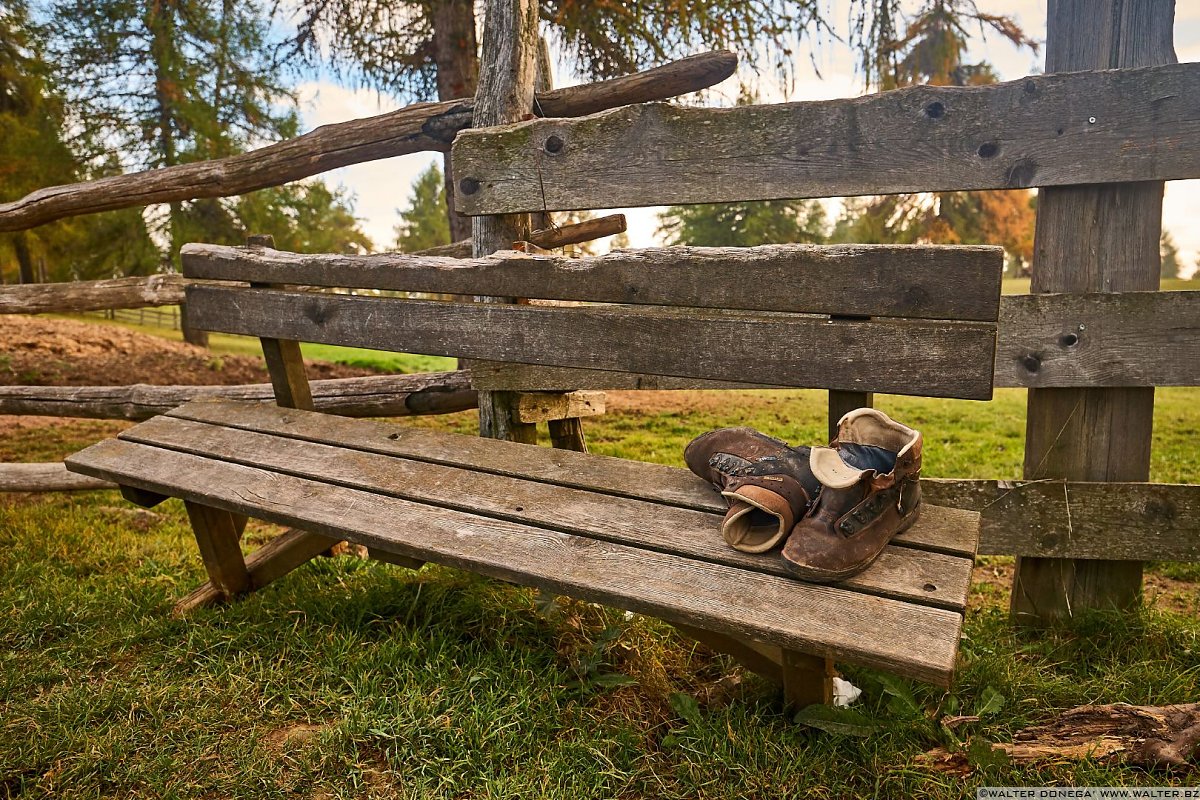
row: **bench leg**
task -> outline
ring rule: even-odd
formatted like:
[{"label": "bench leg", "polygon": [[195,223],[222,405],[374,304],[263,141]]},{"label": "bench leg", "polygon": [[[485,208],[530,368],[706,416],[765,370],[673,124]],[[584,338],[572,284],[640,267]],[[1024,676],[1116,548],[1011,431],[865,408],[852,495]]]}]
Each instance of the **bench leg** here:
[{"label": "bench leg", "polygon": [[239,545],[241,531],[234,515],[227,511],[185,500],[185,506],[211,583],[226,596],[235,596],[251,589],[251,579]]},{"label": "bench leg", "polygon": [[782,653],[782,669],[785,704],[792,709],[798,709],[815,704],[830,705],[833,701],[833,679],[837,674],[831,659],[785,649]]},{"label": "bench leg", "polygon": [[553,448],[583,452],[587,453],[587,447],[582,420],[576,417],[549,421],[548,426]]},{"label": "bench leg", "polygon": [[[245,558],[244,567],[248,575],[247,591],[258,590],[290,572],[330,548],[337,540],[321,535],[290,528]],[[184,614],[196,608],[211,606],[228,599],[230,595],[223,591],[214,580],[210,580],[194,590],[176,604],[175,614]]]},{"label": "bench leg", "polygon": [[413,570],[419,570],[426,562],[374,548],[368,547],[367,554],[370,559],[381,561]]}]

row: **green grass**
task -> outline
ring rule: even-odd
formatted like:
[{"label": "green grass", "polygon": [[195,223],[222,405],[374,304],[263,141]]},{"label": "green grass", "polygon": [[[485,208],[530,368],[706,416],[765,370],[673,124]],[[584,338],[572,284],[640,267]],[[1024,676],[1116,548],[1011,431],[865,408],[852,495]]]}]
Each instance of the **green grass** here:
[{"label": "green grass", "polygon": [[[934,720],[941,714],[986,712],[982,721],[957,730],[963,741],[1005,741],[1021,728],[1079,703],[1189,703],[1200,695],[1200,594],[1185,585],[1191,614],[1149,609],[1136,614],[1089,617],[1064,630],[1030,635],[1010,627],[995,587],[977,587],[978,609],[968,614],[957,682],[949,693],[853,667],[845,671],[866,692],[853,721],[867,737],[835,735],[794,723],[768,685],[679,637],[663,623],[575,602],[542,603],[537,593],[446,568],[428,567],[416,573],[347,557],[317,560],[240,603],[176,619],[170,605],[204,577],[180,502],[171,500],[148,516],[108,493],[0,498],[0,797],[721,797],[965,797],[978,785],[1150,785],[1194,783],[1193,775],[1141,772],[1086,761],[1036,767],[984,766],[967,778],[937,773],[918,760],[931,747],[954,743]],[[696,393],[643,395],[650,410],[620,409],[586,424],[593,451],[679,465],[682,444],[704,428],[748,423],[792,440],[818,441],[824,436],[824,395],[817,392]],[[1025,394],[1006,389],[990,404],[878,397],[878,406],[926,430],[928,474],[1015,478],[1020,469]],[[1153,480],[1200,482],[1196,437],[1200,424],[1200,389],[1168,389],[1157,392]],[[16,431],[0,443],[4,460],[51,460],[120,426],[83,421],[54,428]],[[473,413],[411,420],[411,424],[473,431]],[[1155,575],[1200,581],[1193,565],[1160,565]],[[252,523],[246,546],[259,546],[273,531]]]}]

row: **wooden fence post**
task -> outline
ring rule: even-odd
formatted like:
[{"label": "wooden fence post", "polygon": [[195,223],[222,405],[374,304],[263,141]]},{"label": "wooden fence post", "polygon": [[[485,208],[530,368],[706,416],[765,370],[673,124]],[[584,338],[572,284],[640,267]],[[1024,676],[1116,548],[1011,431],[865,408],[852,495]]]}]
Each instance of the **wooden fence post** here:
[{"label": "wooden fence post", "polygon": [[[532,107],[537,68],[538,38],[538,9],[535,0],[489,0],[486,11],[479,84],[476,95],[473,125],[478,128],[521,121]],[[518,422],[516,414],[516,393],[482,390],[479,394],[480,435],[527,443],[536,443],[536,424]],[[509,247],[513,242],[527,239],[531,230],[530,214],[475,217],[473,221],[473,255],[478,258]],[[468,195],[479,189],[467,177],[458,188],[461,194]],[[483,302],[513,302],[515,298],[478,298]]]},{"label": "wooden fence post", "polygon": [[[1096,186],[1072,186],[1039,190],[1032,292],[1115,292],[1158,289],[1163,182],[1146,182]],[[1024,474],[1027,479],[1056,478],[1085,481],[1146,481],[1149,475],[1154,388],[1033,389],[1029,391]],[[1176,63],[1172,40],[1174,0],[1048,0],[1046,72],[1113,69]],[[1131,606],[1140,598],[1142,565],[1140,561],[1080,560],[1019,557],[1010,609],[1016,621],[1033,625],[1047,624],[1087,609]],[[1105,126],[1100,114],[1071,122],[1081,126]],[[1079,325],[1080,330],[1063,331],[1077,343],[1090,335]]]}]

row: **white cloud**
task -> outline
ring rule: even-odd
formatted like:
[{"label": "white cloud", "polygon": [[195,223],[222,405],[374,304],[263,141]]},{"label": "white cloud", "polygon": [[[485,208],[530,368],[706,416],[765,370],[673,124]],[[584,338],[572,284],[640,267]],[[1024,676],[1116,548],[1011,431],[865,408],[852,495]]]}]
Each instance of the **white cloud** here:
[{"label": "white cloud", "polygon": [[[389,248],[394,240],[394,227],[398,221],[397,209],[406,206],[410,199],[413,180],[431,163],[442,160],[438,153],[418,153],[345,167],[325,174],[321,177],[330,185],[343,185],[355,195],[355,215],[362,219],[362,228],[372,238],[377,250]],[[305,83],[298,88],[302,118],[308,130],[322,125],[378,115],[398,108],[396,101],[371,90],[350,90],[325,81]]]}]

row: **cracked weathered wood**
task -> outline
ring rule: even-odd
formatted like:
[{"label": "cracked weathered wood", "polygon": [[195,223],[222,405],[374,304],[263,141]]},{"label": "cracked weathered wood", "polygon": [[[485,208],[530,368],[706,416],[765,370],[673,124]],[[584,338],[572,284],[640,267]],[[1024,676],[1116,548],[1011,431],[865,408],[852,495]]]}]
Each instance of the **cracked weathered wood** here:
[{"label": "cracked weathered wood", "polygon": [[[1181,102],[1191,108],[1192,126],[1200,125],[1200,64],[1177,64],[1172,41],[1175,1],[1051,0],[1047,20],[1047,69],[1111,69],[1100,75],[1127,76],[1126,95],[1120,108],[1099,107],[1089,112],[1099,125],[1117,122],[1122,140],[1117,152],[1079,150],[1080,164],[1092,162],[1110,171],[1108,179],[1132,182],[1113,186],[1073,186],[1039,191],[1031,292],[1123,292],[1156,290],[1159,285],[1163,183],[1183,164],[1196,164],[1192,148],[1200,142],[1197,130],[1187,134],[1175,126],[1171,109]],[[1023,477],[1103,481],[1148,481],[1154,406],[1154,388],[1095,388],[1114,385],[1130,386],[1123,376],[1119,384],[1100,381],[1085,389],[1032,389],[1028,403]],[[1141,599],[1142,565],[1137,561],[1070,561],[1022,558],[1017,563],[1011,606],[1015,620],[1041,625],[1096,608],[1131,607]],[[1172,90],[1137,77],[1150,74],[1194,77]],[[1130,338],[1132,362],[1147,343],[1135,334]],[[1062,183],[1089,184],[1098,182],[1083,175]],[[1187,359],[1190,352],[1170,350],[1170,357]],[[1154,129],[1154,138],[1147,140],[1138,127]],[[1188,342],[1194,359],[1197,339]],[[1124,115],[1129,110],[1141,116],[1140,120]]]},{"label": "cracked weathered wood", "polygon": [[[46,187],[13,202],[0,204],[0,231],[21,230],[67,217],[147,204],[236,195],[301,179],[344,166],[421,151],[447,151],[456,134],[471,124],[473,103],[469,99],[412,105],[379,116],[322,126],[299,137],[228,158],[110,177],[85,183]],[[624,104],[664,99],[711,87],[733,74],[738,58],[726,50],[695,55],[629,76],[545,93],[536,97],[542,113],[551,116],[578,116]]]},{"label": "cracked weathered wood", "polygon": [[[538,29],[538,12],[536,0],[488,0],[486,4],[479,85],[476,92],[473,125],[477,127],[506,124],[524,118],[533,101],[539,48]],[[481,436],[535,444],[537,440],[536,425],[519,421],[516,412],[517,395],[506,391],[481,391],[479,395],[479,432]],[[513,242],[527,240],[533,225],[529,213],[478,217],[472,221],[473,256],[478,258],[512,246]],[[487,304],[516,302],[520,296],[500,296],[478,293],[477,302]],[[456,179],[456,196],[472,191],[466,182]]]},{"label": "cracked weathered wood", "polygon": [[599,256],[574,258],[558,255],[535,255],[507,249],[481,257],[466,259],[393,253],[370,255],[309,255],[206,244],[186,244],[182,249],[184,275],[198,279],[246,281],[449,294],[527,297],[542,299],[830,314],[989,321],[996,320],[1004,253],[999,247],[884,245],[768,245],[746,248],[676,247],[613,251]]},{"label": "cracked weathered wood", "polygon": [[[569,488],[475,471],[469,461],[450,466],[364,452],[328,438],[320,443],[169,417],[159,417],[120,434],[122,439],[374,492],[491,517],[525,523],[595,538],[786,577],[787,573],[780,559],[742,553],[726,546],[719,538],[720,515],[660,504],[649,500],[616,497],[586,489]],[[951,609],[962,609],[969,588],[971,560],[909,547],[890,546],[871,568],[839,585],[870,594]],[[301,421],[312,436],[318,434],[319,420],[307,417]],[[536,459],[541,455],[517,451],[513,457]],[[978,519],[966,517],[967,527],[978,526]]]},{"label": "cracked weathered wood", "polygon": [[72,469],[154,491],[168,492],[188,500],[392,552],[662,618],[825,657],[876,667],[941,685],[949,685],[963,617],[958,613],[686,558],[519,523],[474,515],[369,492],[119,440],[107,440],[70,457]]},{"label": "cracked weathered wood", "polygon": [[178,274],[159,274],[146,277],[132,277],[102,280],[18,285],[0,287],[0,314],[25,314],[64,313],[116,309],[130,309],[179,304],[184,298],[185,277]]},{"label": "cracked weathered wood", "polygon": [[1040,75],[994,85],[965,87],[919,86],[849,99],[717,109],[653,104],[625,107],[577,120],[548,119],[461,133],[452,147],[456,176],[476,191],[458,194],[458,211],[468,214],[625,207],[952,190],[1009,189],[1070,184],[1200,178],[1200,63],[1132,69]]},{"label": "cracked weathered wood", "polygon": [[809,388],[824,388],[980,399],[991,398],[995,335],[994,324],[884,319],[846,322],[795,314],[751,314],[689,309],[685,311],[635,307],[550,307],[504,304],[476,304],[210,287],[188,288],[191,322],[200,329],[432,355],[626,371],[721,380],[741,380]]},{"label": "cracked weathered wood", "polygon": [[[1194,386],[1200,384],[1200,291],[1017,295],[1001,297],[994,386],[1031,388],[1119,386]],[[571,386],[581,389],[723,389],[770,388],[769,384],[749,384],[631,373],[476,361],[471,364],[472,384],[480,388],[550,390]]]},{"label": "cracked weathered wood", "polygon": [[574,392],[540,392],[520,393],[517,399],[516,412],[518,421],[526,423],[551,422],[584,417],[598,416],[605,413],[605,396],[604,392],[588,391]]},{"label": "cracked weathered wood", "polygon": [[[127,386],[85,387],[0,386],[0,414],[36,415],[102,419],[144,420],[195,399],[216,398],[269,402],[273,397],[271,383],[245,385],[165,386],[137,384]],[[384,417],[450,413],[476,407],[476,395],[465,372],[447,372],[370,376],[312,381],[311,386],[316,410],[353,417]]]}]

